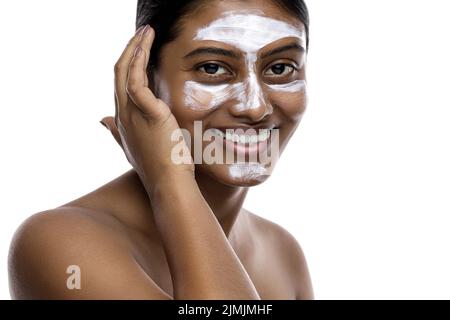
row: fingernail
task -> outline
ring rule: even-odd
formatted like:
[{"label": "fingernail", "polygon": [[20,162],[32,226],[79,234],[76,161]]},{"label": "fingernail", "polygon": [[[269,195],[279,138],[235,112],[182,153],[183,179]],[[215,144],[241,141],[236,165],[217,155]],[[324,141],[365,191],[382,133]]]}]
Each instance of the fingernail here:
[{"label": "fingernail", "polygon": [[143,30],[145,26],[143,26],[145,25],[141,26],[136,30],[135,35],[138,35],[140,31],[142,31]]},{"label": "fingernail", "polygon": [[151,31],[152,33],[152,29],[149,24],[148,26],[147,24],[146,30],[145,28],[144,35],[146,36],[150,35]]},{"label": "fingernail", "polygon": [[145,25],[141,33],[141,37],[145,35],[146,33],[147,28],[148,30],[148,25]]}]

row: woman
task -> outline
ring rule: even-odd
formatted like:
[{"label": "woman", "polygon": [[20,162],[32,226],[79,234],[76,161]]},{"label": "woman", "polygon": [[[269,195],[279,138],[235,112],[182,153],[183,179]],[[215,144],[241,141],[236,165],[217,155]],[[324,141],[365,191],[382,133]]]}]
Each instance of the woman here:
[{"label": "woman", "polygon": [[122,148],[133,169],[88,194],[57,208],[35,214],[24,222],[16,233],[11,246],[9,264],[11,296],[20,299],[313,299],[313,292],[306,262],[299,243],[285,229],[242,208],[249,187],[263,182],[268,178],[278,155],[284,148],[297,127],[306,107],[305,65],[308,42],[308,13],[303,1],[260,0],[242,1],[199,0],[185,1],[163,1],[142,0],[138,2],[137,30],[115,66],[115,88],[116,116],[101,120]]}]

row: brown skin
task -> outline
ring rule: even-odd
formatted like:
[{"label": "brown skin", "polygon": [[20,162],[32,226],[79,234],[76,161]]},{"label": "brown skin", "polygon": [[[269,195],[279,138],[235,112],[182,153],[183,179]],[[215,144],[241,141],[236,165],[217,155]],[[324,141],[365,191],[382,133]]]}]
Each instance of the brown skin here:
[{"label": "brown skin", "polygon": [[[144,72],[148,62],[154,32],[150,27],[137,33],[130,42],[116,65],[116,117],[103,119],[122,148],[134,169],[84,196],[57,208],[36,214],[25,221],[17,231],[11,245],[9,264],[10,286],[11,296],[16,299],[313,299],[312,285],[304,255],[296,239],[280,226],[251,213],[241,208],[249,187],[262,181],[235,181],[229,176],[226,165],[174,165],[170,159],[170,151],[174,144],[169,138],[173,130],[180,127],[192,130],[194,120],[203,120],[205,129],[216,126],[233,127],[243,126],[259,128],[275,122],[280,129],[280,149],[284,148],[298,125],[306,107],[306,100],[303,94],[290,95],[267,92],[268,102],[275,106],[272,114],[267,114],[267,106],[236,113],[229,107],[218,108],[214,111],[194,112],[183,105],[182,94],[184,81],[198,78],[198,72],[189,67],[201,61],[218,61],[217,57],[207,55],[194,61],[186,61],[182,57],[200,44],[191,41],[198,27],[216,19],[225,11],[255,9],[262,10],[266,16],[285,21],[304,29],[302,23],[268,1],[227,2],[218,1],[183,21],[183,31],[177,39],[163,47],[161,66],[155,73],[168,84],[165,94],[170,96],[170,106],[154,96],[155,87]],[[81,270],[81,290],[69,290],[66,286],[67,275],[66,270],[69,265],[79,265]],[[266,62],[285,60],[302,60],[299,53],[287,52]],[[268,46],[263,51],[285,44],[286,39]],[[292,77],[304,79],[304,67]],[[234,64],[237,70],[245,70],[244,66],[238,62]],[[140,56],[135,54],[137,46],[144,51]],[[223,44],[215,43],[219,46],[230,48]]]}]

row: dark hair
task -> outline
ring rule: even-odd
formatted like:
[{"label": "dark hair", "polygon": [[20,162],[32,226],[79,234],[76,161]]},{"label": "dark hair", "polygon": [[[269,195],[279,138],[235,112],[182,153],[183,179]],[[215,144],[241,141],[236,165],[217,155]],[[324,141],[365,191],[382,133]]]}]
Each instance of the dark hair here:
[{"label": "dark hair", "polygon": [[[152,49],[152,55],[150,59],[149,67],[156,67],[159,60],[160,49],[165,44],[175,39],[181,30],[180,20],[204,6],[207,1],[203,0],[138,0],[136,22],[136,29],[144,25],[149,24],[155,29],[156,35]],[[299,19],[304,24],[306,33],[306,50],[308,50],[309,44],[309,15],[307,7],[303,0],[271,0],[275,3]]]}]

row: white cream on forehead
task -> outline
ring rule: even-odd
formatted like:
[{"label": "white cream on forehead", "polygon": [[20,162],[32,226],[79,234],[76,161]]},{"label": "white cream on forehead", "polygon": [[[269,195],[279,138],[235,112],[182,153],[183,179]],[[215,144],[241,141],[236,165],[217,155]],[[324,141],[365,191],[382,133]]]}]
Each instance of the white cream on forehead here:
[{"label": "white cream on forehead", "polygon": [[303,47],[305,47],[306,43],[304,35],[302,31],[288,23],[263,16],[263,12],[258,10],[252,11],[227,12],[223,17],[216,20],[207,26],[199,30],[193,40],[210,40],[223,42],[234,46],[248,53],[255,53],[262,48],[275,41],[285,37],[294,37],[299,38]]},{"label": "white cream on forehead", "polygon": [[[236,100],[235,109],[240,110],[258,108],[265,100],[264,95],[256,75],[257,52],[269,44],[282,38],[291,37],[297,38],[302,46],[306,47],[306,40],[303,32],[294,26],[282,21],[263,16],[264,12],[257,10],[250,11],[234,11],[228,12],[218,19],[197,31],[194,40],[207,41],[207,40],[223,42],[240,49],[245,55],[248,72],[248,77],[244,82],[230,85],[207,85],[192,81],[186,81],[184,90],[186,105],[195,110],[209,110],[219,106],[228,100]],[[305,89],[305,80],[297,80],[290,83],[279,85],[266,85],[273,90],[290,93]],[[267,105],[269,114],[273,111],[272,106]]]}]

